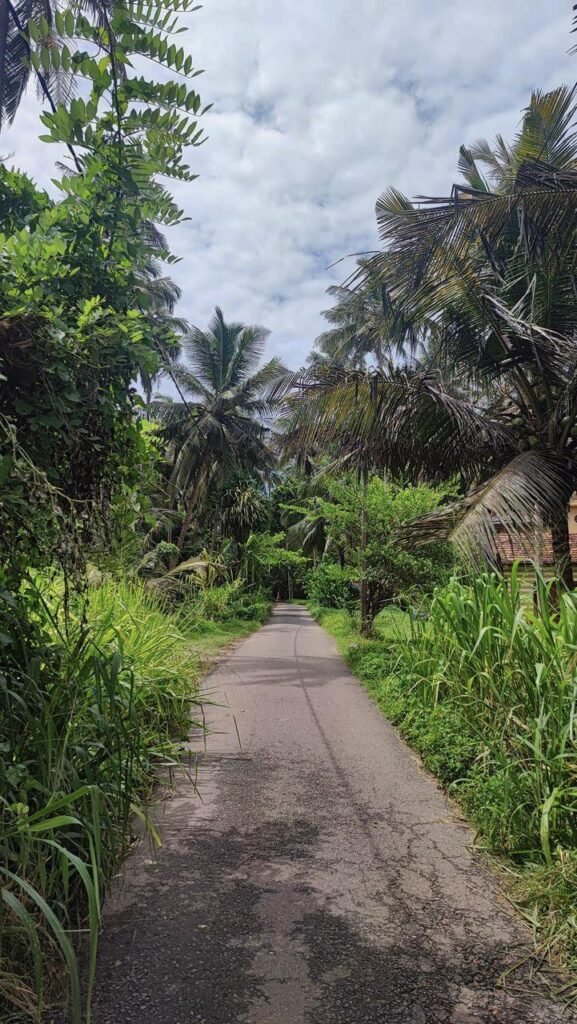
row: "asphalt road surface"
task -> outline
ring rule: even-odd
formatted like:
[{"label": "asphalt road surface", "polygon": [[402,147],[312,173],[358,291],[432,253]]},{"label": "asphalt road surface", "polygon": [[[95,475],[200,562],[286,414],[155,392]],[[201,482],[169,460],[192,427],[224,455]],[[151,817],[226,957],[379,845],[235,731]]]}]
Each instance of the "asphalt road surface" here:
[{"label": "asphalt road surface", "polygon": [[527,967],[513,971],[503,988],[499,978],[527,956],[531,937],[499,895],[494,881],[470,851],[472,835],[340,660],[332,641],[301,607],[280,605],[267,625],[237,647],[206,681],[207,695],[224,706],[206,708],[213,731],[199,760],[199,799],[189,778],[182,778],[173,797],[158,811],[164,846],[155,857],[144,843],[128,862],[122,888],[107,904],[99,967],[94,1024],[398,1024],[554,1024],[577,1019],[546,999],[528,976]]}]

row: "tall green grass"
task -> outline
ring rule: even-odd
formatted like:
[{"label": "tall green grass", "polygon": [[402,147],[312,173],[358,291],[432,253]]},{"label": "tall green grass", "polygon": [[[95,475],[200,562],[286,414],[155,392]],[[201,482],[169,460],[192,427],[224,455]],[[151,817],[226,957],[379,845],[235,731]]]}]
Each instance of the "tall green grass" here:
[{"label": "tall green grass", "polygon": [[396,672],[430,710],[439,704],[454,709],[478,742],[479,752],[474,764],[475,780],[470,799],[482,819],[484,830],[492,846],[520,858],[541,856],[549,867],[560,850],[577,848],[577,605],[574,595],[564,593],[557,604],[550,599],[550,585],[538,574],[536,605],[528,604],[521,591],[517,566],[508,582],[494,574],[481,575],[466,586],[456,581],[435,596],[426,621],[414,623],[411,638],[397,641],[398,661]]},{"label": "tall green grass", "polygon": [[[201,635],[199,608],[187,601],[175,608],[138,582],[105,582],[82,597],[69,595],[59,577],[35,579],[18,597],[0,591],[0,631],[3,643],[0,670],[0,885],[0,1020],[17,1011],[26,1019],[39,1020],[45,1008],[67,988],[69,1017],[74,1024],[90,1020],[90,998],[94,976],[101,898],[105,884],[118,868],[131,842],[134,814],[147,822],[146,803],[160,769],[170,769],[179,762],[179,741],[187,735],[198,700],[197,683],[208,646]],[[232,628],[213,636],[212,649],[235,633]],[[86,963],[82,985],[79,959]]]},{"label": "tall green grass", "polygon": [[376,701],[442,782],[457,796],[478,829],[478,841],[507,860],[513,893],[543,944],[562,950],[577,968],[577,660],[577,595],[564,593],[555,601],[549,584],[537,573],[535,602],[528,601],[522,571],[516,566],[509,579],[488,572],[466,582],[455,580],[434,595],[424,618],[386,618],[372,641],[363,641],[354,630],[354,620],[345,612],[320,612],[321,622],[334,634],[353,671],[363,680]]},{"label": "tall green grass", "polygon": [[[555,600],[548,584],[537,571],[535,602],[528,602],[520,569],[515,566],[509,581],[495,574],[483,574],[466,585],[455,581],[434,596],[427,621],[413,623],[410,639],[398,638],[388,653],[388,666],[378,685],[378,698],[428,764],[452,788],[477,826],[484,845],[509,859],[510,893],[530,922],[540,949],[558,954],[577,971],[577,671],[577,596],[566,592]],[[577,990],[574,986],[566,991],[575,998]]]}]

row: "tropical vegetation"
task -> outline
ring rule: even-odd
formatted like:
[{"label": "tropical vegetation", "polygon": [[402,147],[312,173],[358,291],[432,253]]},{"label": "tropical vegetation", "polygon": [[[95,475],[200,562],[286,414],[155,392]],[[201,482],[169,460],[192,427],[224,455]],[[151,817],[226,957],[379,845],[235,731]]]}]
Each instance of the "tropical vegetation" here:
[{"label": "tropical vegetation", "polygon": [[[577,485],[576,92],[565,87],[532,96],[515,139],[460,147],[459,181],[447,195],[412,201],[392,187],[376,203],[383,251],[361,257],[345,284],[331,288],[327,324],[303,369],[292,372],[267,352],[268,330],[228,319],[218,307],[206,328],[180,317],[167,231],[184,218],[166,182],[194,183],[187,154],[204,141],[196,62],[176,42],[194,0],[58,5],[9,0],[0,9],[0,126],[13,122],[27,82],[34,81],[43,100],[43,141],[68,153],[49,195],[18,170],[0,162],[0,819],[0,1019],[42,1020],[46,1009],[65,1001],[73,1024],[90,1018],[102,897],[132,842],[135,820],[160,842],[146,811],[155,783],[178,770],[190,723],[201,715],[200,677],[212,652],[265,621],[274,598],[307,600],[376,699],[476,823],[480,843],[503,858],[515,880],[513,896],[533,923],[540,944],[576,958],[575,735],[577,612],[566,507]],[[522,546],[549,533],[554,559],[550,572],[502,565],[502,530]],[[85,950],[72,939],[87,934]]]},{"label": "tropical vegetation", "polygon": [[[275,466],[275,454],[267,440],[270,431],[265,424],[275,412],[275,402],[269,395],[272,385],[287,372],[276,356],[260,366],[269,331],[259,326],[248,327],[239,323],[227,323],[218,307],[207,331],[194,327],[183,340],[184,352],[189,363],[179,363],[170,369],[170,376],[178,392],[178,400],[156,400],[151,408],[163,425],[166,437],[172,443],[173,459],[169,483],[172,501],[186,510],[176,544],[182,549],[194,515],[209,495],[224,494],[234,480],[245,473],[246,479],[264,482]],[[247,509],[247,490],[236,498]]]},{"label": "tropical vegetation", "polygon": [[372,294],[377,281],[385,294],[384,310],[401,328],[388,333],[390,356],[405,336],[424,346],[424,354],[416,358],[410,344],[406,354],[382,369],[382,342],[373,368],[355,369],[358,351],[354,334],[348,351],[353,366],[314,366],[296,382],[302,393],[294,406],[301,425],[291,442],[306,447],[335,444],[343,458],[418,479],[421,474],[430,481],[460,479],[462,494],[457,501],[422,519],[412,528],[415,539],[451,537],[459,546],[496,554],[499,522],[527,537],[546,526],[550,528],[559,574],[570,587],[573,583],[567,524],[567,504],[576,484],[575,336],[577,307],[573,290],[576,190],[575,90],[561,87],[548,94],[534,93],[515,140],[509,146],[500,136],[493,148],[485,140],[461,149],[459,167],[463,178],[446,197],[430,197],[413,203],[392,187],[377,200],[377,221],[386,249],[358,266],[361,290]]}]

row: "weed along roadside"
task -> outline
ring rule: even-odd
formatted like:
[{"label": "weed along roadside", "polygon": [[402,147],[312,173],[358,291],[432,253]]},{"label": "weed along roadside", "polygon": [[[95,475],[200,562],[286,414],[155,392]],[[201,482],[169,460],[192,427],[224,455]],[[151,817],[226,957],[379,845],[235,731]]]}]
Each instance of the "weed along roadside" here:
[{"label": "weed along roadside", "polygon": [[[363,640],[351,612],[311,606],[316,619],[332,634],[352,670],[365,685],[375,702],[450,794],[455,797],[477,830],[476,845],[497,858],[504,890],[533,929],[536,953],[575,972],[577,967],[577,930],[574,919],[577,884],[575,777],[573,725],[577,698],[574,657],[577,628],[577,601],[566,593],[557,608],[549,600],[551,584],[538,577],[539,598],[537,611],[527,602],[520,567],[515,567],[509,582],[495,575],[481,575],[468,583],[453,582],[434,596],[425,617],[415,618],[393,607],[375,619],[374,639]],[[569,981],[564,993],[572,998],[575,984]]]},{"label": "weed along roadside", "polygon": [[[30,688],[27,701],[13,702],[8,720],[3,720],[4,735],[10,735],[14,760],[20,771],[8,777],[15,789],[26,782],[29,804],[11,807],[12,814],[5,819],[2,836],[5,864],[21,865],[20,872],[4,869],[20,896],[6,901],[22,923],[22,932],[4,934],[3,955],[14,971],[8,995],[24,1014],[59,1001],[67,977],[70,1021],[81,1020],[91,1004],[101,912],[101,893],[110,878],[119,873],[134,838],[134,820],[139,819],[144,831],[152,827],[147,811],[156,783],[178,773],[192,724],[201,736],[205,725],[199,682],[221,650],[258,627],[270,612],[267,603],[248,607],[239,596],[213,589],[211,598],[221,618],[208,610],[201,598],[175,606],[139,581],[104,581],[91,589],[86,602],[76,597],[63,613],[61,577],[35,577],[35,592],[38,597],[35,642],[43,638],[44,686]],[[83,967],[77,955],[75,934],[84,935],[88,960]],[[162,843],[162,835],[153,834],[153,840]]]}]

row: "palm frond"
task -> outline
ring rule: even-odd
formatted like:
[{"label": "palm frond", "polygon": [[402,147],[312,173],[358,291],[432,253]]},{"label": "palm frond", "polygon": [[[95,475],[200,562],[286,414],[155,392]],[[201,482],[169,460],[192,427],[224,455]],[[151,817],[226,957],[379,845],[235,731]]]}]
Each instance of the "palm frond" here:
[{"label": "palm frond", "polygon": [[225,322],[222,310],[217,306],[215,312],[209,324],[208,338],[210,342],[213,356],[213,368],[217,375],[214,380],[215,387],[220,390],[231,385],[230,373],[233,360],[238,347],[239,339],[245,329],[241,323]]},{"label": "palm frond", "polygon": [[543,163],[559,169],[572,169],[577,161],[577,132],[575,128],[576,98],[577,86],[568,87],[563,85],[547,93],[535,91],[532,96],[513,146],[515,170],[524,163],[530,162]]},{"label": "palm frond", "polygon": [[28,23],[44,16],[50,28],[52,38],[47,45],[58,45],[59,41],[54,23],[53,4],[47,0],[2,0],[0,7],[0,128],[8,127],[13,120],[31,75],[37,82],[39,95],[47,98],[52,105],[67,102],[74,90],[74,74],[61,69],[31,72],[30,50],[37,47],[28,34]]},{"label": "palm frond", "polygon": [[202,331],[199,327],[193,326],[190,331],[182,340],[182,344],[185,356],[195,375],[202,380],[209,390],[216,391],[220,386],[220,373],[215,340],[210,333]]},{"label": "palm frond", "polygon": [[413,477],[426,472],[433,480],[454,472],[461,472],[469,479],[481,473],[488,459],[502,459],[515,447],[508,431],[485,410],[477,408],[474,403],[447,390],[438,371],[419,371],[392,367],[386,372],[361,373],[333,368],[326,371],[302,375],[296,382],[296,396],[287,400],[294,417],[292,430],[285,443],[293,452],[336,449],[349,464],[370,465]]},{"label": "palm frond", "polygon": [[175,308],[182,295],[182,290],[171,278],[152,273],[153,268],[151,264],[146,268],[151,276],[144,278],[138,287],[145,299],[147,311],[158,312],[173,314]]},{"label": "palm frond", "polygon": [[500,549],[500,536],[505,532],[525,546],[528,553],[535,549],[535,537],[540,537],[544,526],[565,516],[574,484],[567,472],[567,462],[558,452],[547,450],[536,450],[518,454],[481,486],[458,502],[443,507],[406,525],[400,532],[405,540],[418,544],[450,539],[465,556],[479,554],[497,560]]},{"label": "palm frond", "polygon": [[279,357],[274,357],[252,374],[245,377],[232,391],[235,401],[242,406],[249,404],[252,406],[256,401],[261,402],[267,407],[267,415],[274,412],[276,404],[274,396],[277,384],[281,383],[289,372],[282,362]]},{"label": "palm frond", "polygon": [[0,6],[0,129],[9,126],[13,120],[29,78],[29,66],[30,42],[25,33],[21,31],[19,26],[26,26],[32,11],[32,1],[28,0],[24,3],[18,3],[13,8],[4,0]]},{"label": "palm frond", "polygon": [[477,166],[475,159],[471,151],[466,146],[462,145],[459,151],[460,155],[459,159],[458,166],[460,172],[467,182],[474,190],[482,192],[489,192],[489,188],[485,179]]},{"label": "palm frond", "polygon": [[307,515],[287,528],[285,542],[287,549],[294,551],[302,550],[303,554],[309,556],[315,553],[320,554],[325,550],[327,541],[325,520],[321,515],[310,519]]},{"label": "palm frond", "polygon": [[202,379],[193,372],[185,365],[181,363],[167,367],[167,372],[186,398],[197,398],[210,399],[211,393],[204,383]]},{"label": "palm frond", "polygon": [[236,387],[246,381],[256,370],[263,356],[270,331],[260,325],[245,326],[235,340],[235,344],[228,362],[225,379],[227,387]]}]

